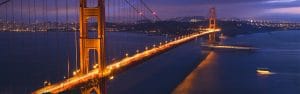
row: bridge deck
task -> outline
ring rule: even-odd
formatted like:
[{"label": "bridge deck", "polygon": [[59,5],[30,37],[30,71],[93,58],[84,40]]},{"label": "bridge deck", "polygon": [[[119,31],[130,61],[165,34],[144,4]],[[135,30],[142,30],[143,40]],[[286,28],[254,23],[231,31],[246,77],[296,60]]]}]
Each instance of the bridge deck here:
[{"label": "bridge deck", "polygon": [[84,75],[80,75],[72,77],[61,82],[44,87],[33,92],[33,94],[41,94],[50,92],[51,93],[57,93],[62,92],[69,89],[73,88],[92,79],[106,77],[112,75],[113,71],[124,68],[128,67],[134,63],[158,54],[168,50],[183,43],[187,42],[195,38],[211,33],[217,32],[219,31],[213,31],[209,30],[209,31],[202,32],[193,34],[189,36],[179,39],[176,40],[165,44],[145,51],[123,59],[118,62],[110,64],[104,69],[102,77],[101,75],[100,77],[99,73],[98,69],[91,70],[90,72]]}]

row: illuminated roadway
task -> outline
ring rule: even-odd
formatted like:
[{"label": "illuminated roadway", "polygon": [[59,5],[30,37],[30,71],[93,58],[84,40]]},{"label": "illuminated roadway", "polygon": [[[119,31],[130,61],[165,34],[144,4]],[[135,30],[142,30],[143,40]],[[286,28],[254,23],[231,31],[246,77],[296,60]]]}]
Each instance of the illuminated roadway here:
[{"label": "illuminated roadway", "polygon": [[[111,64],[106,67],[103,72],[99,73],[98,67],[92,70],[88,73],[83,75],[76,75],[70,78],[52,85],[46,86],[35,91],[32,93],[35,94],[52,93],[56,94],[73,88],[92,79],[99,78],[108,77],[112,75],[114,71],[128,67],[136,62],[140,61],[163,52],[168,50],[176,46],[189,41],[195,38],[211,33],[217,32],[220,30],[208,30],[192,34],[187,36],[183,36],[179,38],[175,38],[174,41],[166,42],[165,44],[161,44],[158,46],[151,49],[147,50],[148,48],[144,51],[136,54],[132,56],[125,57],[125,58],[117,62]],[[100,74],[103,73],[103,74],[101,77]]]}]

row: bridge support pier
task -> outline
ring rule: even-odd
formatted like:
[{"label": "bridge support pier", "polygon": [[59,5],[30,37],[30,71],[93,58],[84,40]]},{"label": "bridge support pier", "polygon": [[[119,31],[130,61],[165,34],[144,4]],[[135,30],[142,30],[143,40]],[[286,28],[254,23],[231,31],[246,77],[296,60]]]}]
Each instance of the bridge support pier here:
[{"label": "bridge support pier", "polygon": [[99,86],[95,86],[95,87],[88,88],[84,88],[81,90],[81,94],[101,94],[101,91]]},{"label": "bridge support pier", "polygon": [[106,86],[105,88],[106,82],[106,78],[102,78],[100,79],[96,79],[92,80],[85,85],[81,87],[81,94],[106,94]]},{"label": "bridge support pier", "polygon": [[210,34],[209,35],[208,42],[211,43],[217,42],[216,41],[217,36],[216,38],[217,34],[216,33],[212,33]]}]

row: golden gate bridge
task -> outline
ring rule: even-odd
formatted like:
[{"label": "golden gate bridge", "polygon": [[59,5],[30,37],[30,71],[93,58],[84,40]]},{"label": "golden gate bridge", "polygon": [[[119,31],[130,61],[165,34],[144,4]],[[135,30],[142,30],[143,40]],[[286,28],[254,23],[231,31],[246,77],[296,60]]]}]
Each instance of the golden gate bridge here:
[{"label": "golden gate bridge", "polygon": [[[112,79],[114,74],[115,75],[130,68],[132,65],[137,64],[141,61],[167,51],[175,47],[201,36],[208,35],[211,43],[215,42],[216,34],[221,29],[217,27],[216,14],[216,10],[214,7],[209,10],[209,24],[207,28],[189,34],[176,37],[170,40],[161,41],[157,44],[151,45],[153,47],[145,47],[145,51],[139,51],[135,54],[130,56],[128,54],[123,58],[116,62],[108,63],[106,60],[106,54],[105,50],[106,40],[105,42],[106,37],[105,33],[106,29],[106,22],[113,22],[126,23],[130,23],[134,17],[136,23],[140,20],[151,20],[146,15],[145,10],[149,11],[149,13],[154,20],[159,21],[161,20],[156,12],[149,7],[143,0],[138,0],[134,1],[130,0],[115,0],[110,1],[100,0],[64,0],[65,4],[61,4],[62,1],[54,0],[54,2],[50,2],[46,0],[36,1],[38,0],[28,0],[25,5],[23,1],[17,2],[14,2],[19,0],[9,0],[0,2],[1,11],[6,13],[1,15],[2,25],[2,31],[14,31],[18,32],[31,31],[33,32],[38,31],[61,30],[68,31],[75,30],[74,36],[78,36],[76,31],[79,31],[79,37],[75,37],[76,51],[79,50],[79,54],[75,56],[79,56],[79,65],[76,57],[76,69],[73,73],[73,77],[69,77],[70,70],[68,73],[68,77],[61,81],[53,84],[49,84],[33,92],[33,94],[61,93],[77,87],[82,87],[80,91],[83,94],[89,94],[93,92],[99,94],[106,94],[106,84],[107,80]],[[75,3],[76,7],[70,8],[70,3]],[[60,19],[61,13],[65,13],[65,18]],[[75,16],[70,16],[70,12],[74,12]],[[64,20],[65,24],[60,24],[61,20]],[[90,23],[97,23],[94,27]],[[24,14],[29,18],[25,20]],[[77,19],[79,24],[75,24]],[[116,18],[107,18],[113,16]],[[122,7],[115,7],[119,5]],[[94,55],[90,54],[92,51]],[[95,67],[90,68],[91,65]],[[53,16],[54,14],[54,18],[50,18]],[[78,64],[80,68],[77,68]],[[15,7],[19,5],[19,7]]]}]

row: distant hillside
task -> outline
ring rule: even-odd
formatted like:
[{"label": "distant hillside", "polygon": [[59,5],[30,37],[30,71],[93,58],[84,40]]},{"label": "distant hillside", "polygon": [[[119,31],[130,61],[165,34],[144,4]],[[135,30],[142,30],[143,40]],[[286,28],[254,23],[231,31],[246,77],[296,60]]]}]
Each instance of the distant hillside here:
[{"label": "distant hillside", "polygon": [[206,17],[200,16],[190,16],[188,17],[178,17],[169,19],[166,21],[171,21],[184,22],[192,22],[195,21],[193,22],[203,21],[207,18]]}]

